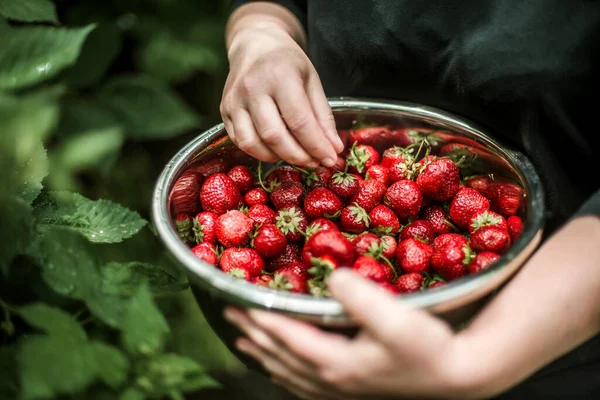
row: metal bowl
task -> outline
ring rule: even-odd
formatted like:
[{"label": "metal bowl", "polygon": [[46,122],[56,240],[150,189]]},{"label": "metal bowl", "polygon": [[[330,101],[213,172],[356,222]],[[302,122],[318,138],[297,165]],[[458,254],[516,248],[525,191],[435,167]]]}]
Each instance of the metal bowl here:
[{"label": "metal bowl", "polygon": [[[538,175],[529,160],[523,155],[502,145],[482,129],[461,117],[430,107],[408,103],[348,98],[335,98],[329,100],[339,130],[349,129],[357,120],[366,124],[385,124],[397,127],[418,126],[438,131],[429,140],[434,147],[450,141],[467,144],[478,152],[478,164],[484,173],[489,169],[498,174],[510,176],[523,186],[525,199],[521,212],[525,222],[522,234],[498,262],[483,271],[426,291],[399,296],[398,300],[423,308],[455,324],[460,324],[474,315],[488,296],[507,281],[524,263],[541,241],[544,218],[544,204],[543,189]],[[221,318],[222,308],[228,304],[267,309],[317,324],[328,329],[354,328],[354,323],[345,313],[340,303],[331,299],[275,291],[231,277],[195,257],[177,235],[170,212],[169,193],[178,176],[188,167],[200,161],[220,157],[229,158],[232,162],[254,165],[255,161],[240,151],[227,139],[223,124],[219,124],[198,136],[178,152],[165,167],[157,182],[153,197],[152,212],[153,221],[159,236],[170,252],[187,271],[195,296],[208,321],[227,344],[231,344],[236,333]]]}]

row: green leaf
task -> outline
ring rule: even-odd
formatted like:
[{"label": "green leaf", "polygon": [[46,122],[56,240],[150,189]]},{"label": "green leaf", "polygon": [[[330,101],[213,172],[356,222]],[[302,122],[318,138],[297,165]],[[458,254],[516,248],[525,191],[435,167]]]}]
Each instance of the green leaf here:
[{"label": "green leaf", "polygon": [[0,48],[0,89],[16,89],[35,84],[54,76],[67,67],[73,64],[77,58],[83,42],[89,33],[94,29],[93,24],[85,27],[72,29],[48,27],[23,27],[12,29],[9,35],[6,35]]},{"label": "green leaf", "polygon": [[101,269],[103,288],[104,292],[117,295],[130,296],[135,295],[142,284],[147,283],[151,291],[155,294],[163,294],[179,292],[187,287],[187,283],[181,281],[161,267],[141,262],[133,262],[125,263],[111,262]]},{"label": "green leaf", "polygon": [[117,388],[126,380],[129,365],[128,361],[124,354],[119,350],[104,343],[95,341],[88,344],[88,350],[93,358],[94,358],[97,365],[97,371],[99,378],[112,388]]},{"label": "green leaf", "polygon": [[40,141],[38,145],[33,148],[33,152],[30,159],[15,167],[14,171],[16,175],[15,179],[19,182],[17,190],[22,199],[24,199],[30,205],[38,196],[43,189],[42,181],[48,174],[49,170],[49,166],[46,149],[45,149]]},{"label": "green leaf", "polygon": [[25,22],[50,22],[57,23],[58,20],[54,3],[49,0],[0,0],[0,15],[13,20]]},{"label": "green leaf", "polygon": [[78,135],[67,138],[55,152],[53,159],[53,167],[73,172],[79,171],[95,167],[101,169],[105,168],[114,158],[118,153],[124,141],[124,135],[120,127],[113,127],[104,129],[87,131]]},{"label": "green leaf", "polygon": [[119,396],[119,400],[142,400],[146,399],[144,392],[139,389],[132,387],[127,389]]},{"label": "green leaf", "polygon": [[18,368],[16,358],[16,348],[5,346],[0,346],[0,399],[17,399],[19,391],[19,383]]},{"label": "green leaf", "polygon": [[132,236],[147,224],[147,221],[141,218],[138,213],[129,210],[117,204],[107,200],[90,200],[76,193],[62,192],[52,192],[46,200],[37,202],[36,207],[36,215],[38,219],[38,227],[60,227],[80,233],[90,241],[100,243],[112,243],[119,242]]},{"label": "green leaf", "polygon": [[121,50],[122,41],[121,34],[121,30],[111,23],[103,23],[90,33],[82,47],[81,53],[76,63],[65,72],[65,80],[72,86],[82,88],[92,86],[101,80],[116,58]]},{"label": "green leaf", "polygon": [[48,334],[65,337],[75,342],[81,342],[86,340],[86,334],[81,325],[76,322],[71,315],[58,308],[52,307],[42,303],[33,303],[19,308],[18,313],[29,325],[41,330]]},{"label": "green leaf", "polygon": [[31,207],[24,201],[15,197],[9,197],[0,195],[0,272],[8,274],[8,268],[15,256],[25,253],[30,243],[32,237],[34,222]]},{"label": "green leaf", "polygon": [[67,137],[91,131],[99,131],[108,130],[121,127],[121,124],[110,108],[95,100],[84,98],[77,98],[75,99],[69,99],[62,102],[60,120],[56,132],[59,137]]},{"label": "green leaf", "polygon": [[141,354],[146,355],[153,354],[160,351],[163,346],[165,337],[169,330],[167,323],[164,318],[152,300],[152,294],[146,285],[141,285],[136,294],[131,300],[125,315],[123,323],[122,339],[124,347],[130,354]]},{"label": "green leaf", "polygon": [[160,81],[144,76],[124,76],[113,79],[102,88],[99,96],[104,103],[111,107],[124,125],[126,133],[130,138],[141,140],[171,138],[198,125],[199,120],[192,110],[165,85]]}]

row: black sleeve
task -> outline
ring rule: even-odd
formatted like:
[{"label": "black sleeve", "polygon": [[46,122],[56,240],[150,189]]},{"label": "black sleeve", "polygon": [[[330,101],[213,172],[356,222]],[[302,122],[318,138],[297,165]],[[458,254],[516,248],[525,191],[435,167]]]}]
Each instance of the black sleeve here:
[{"label": "black sleeve", "polygon": [[[306,31],[307,5],[307,0],[271,0],[270,2],[276,3],[286,8],[292,12],[299,20],[303,26]],[[257,0],[232,0],[232,4],[231,11],[232,12],[237,8],[242,5]]]},{"label": "black sleeve", "polygon": [[600,216],[600,190],[598,190],[589,198],[587,200],[577,212],[574,217],[586,215],[595,215]]}]

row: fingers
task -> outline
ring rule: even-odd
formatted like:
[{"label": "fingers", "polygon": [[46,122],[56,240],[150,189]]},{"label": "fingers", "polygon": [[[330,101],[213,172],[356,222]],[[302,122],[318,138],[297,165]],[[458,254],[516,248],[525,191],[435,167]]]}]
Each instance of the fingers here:
[{"label": "fingers", "polygon": [[250,115],[246,110],[240,109],[233,118],[231,123],[232,127],[230,128],[233,133],[233,137],[230,136],[235,145],[248,154],[262,161],[269,162],[279,160],[279,157],[265,145],[259,137],[255,129],[254,124]]},{"label": "fingers", "polygon": [[337,153],[341,153],[344,149],[344,145],[337,131],[334,117],[330,106],[326,97],[320,80],[317,74],[315,73],[310,76],[307,87],[307,92],[308,98],[312,105],[315,116],[325,134]]},{"label": "fingers", "polygon": [[279,113],[279,111],[273,99],[267,96],[264,96],[260,98],[249,102],[248,106],[256,131],[264,144],[273,152],[282,159],[294,165],[305,166],[312,168],[316,168],[320,163],[314,160],[300,145],[297,141],[289,132]]}]

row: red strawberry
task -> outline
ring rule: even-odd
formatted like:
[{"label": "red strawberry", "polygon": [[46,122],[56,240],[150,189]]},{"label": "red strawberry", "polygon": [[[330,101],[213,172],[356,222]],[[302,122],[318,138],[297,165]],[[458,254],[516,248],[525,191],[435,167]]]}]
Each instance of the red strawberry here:
[{"label": "red strawberry", "polygon": [[252,219],[255,223],[258,226],[266,224],[274,224],[278,213],[273,210],[269,207],[265,205],[261,204],[257,204],[250,207],[247,213],[248,217]]},{"label": "red strawberry", "polygon": [[514,242],[520,235],[522,231],[523,227],[523,223],[520,217],[518,216],[510,216],[507,221],[507,228],[512,242]]},{"label": "red strawberry", "polygon": [[309,268],[313,265],[312,259],[321,257],[327,255],[333,258],[339,265],[348,267],[352,265],[355,258],[355,250],[350,242],[341,232],[334,230],[325,230],[316,233],[309,238],[304,247],[302,253],[302,257],[305,265]]},{"label": "red strawberry", "polygon": [[224,272],[237,278],[249,280],[260,275],[265,267],[264,261],[256,250],[248,248],[228,248],[223,251],[220,260],[220,267]]},{"label": "red strawberry", "polygon": [[468,245],[461,245],[456,242],[450,241],[439,247],[434,244],[434,250],[431,259],[431,265],[438,273],[448,281],[460,278],[465,275],[474,255]]},{"label": "red strawberry", "polygon": [[487,175],[476,175],[465,179],[464,185],[476,190],[484,196],[489,199],[491,198],[492,194],[492,189],[495,184],[494,180],[491,176]]},{"label": "red strawberry", "polygon": [[516,215],[520,209],[523,196],[523,189],[517,184],[513,182],[497,182],[492,189],[491,204],[493,209],[503,215],[508,216]]},{"label": "red strawberry", "polygon": [[231,168],[227,174],[234,182],[239,188],[241,193],[243,194],[247,192],[252,188],[254,181],[253,176],[250,170],[247,166],[243,165],[238,165]]},{"label": "red strawberry", "polygon": [[465,246],[463,245],[468,245],[469,241],[466,237],[460,234],[456,233],[448,233],[446,234],[442,234],[438,236],[434,239],[433,244],[434,249],[436,248],[440,248],[444,246],[448,243],[452,243],[460,247]]},{"label": "red strawberry", "polygon": [[472,274],[476,273],[488,267],[494,263],[500,258],[499,254],[489,251],[484,251],[477,254],[469,266],[469,273]]},{"label": "red strawberry", "polygon": [[229,168],[227,162],[222,158],[218,158],[211,160],[202,164],[190,168],[200,173],[203,177],[207,178],[210,176],[221,173],[225,174]]},{"label": "red strawberry", "polygon": [[395,161],[390,163],[388,169],[388,180],[393,183],[402,180],[408,179],[412,179],[416,174],[416,164],[410,158],[405,161]]},{"label": "red strawberry", "polygon": [[379,153],[377,151],[374,147],[367,145],[353,145],[346,159],[346,164],[348,167],[348,171],[353,173],[364,174],[368,168],[379,163],[380,159]]},{"label": "red strawberry", "polygon": [[390,209],[384,205],[379,205],[373,208],[369,214],[371,228],[378,234],[387,234],[396,235],[400,227],[400,223],[395,213]]},{"label": "red strawberry", "polygon": [[343,172],[336,172],[329,178],[328,183],[328,188],[335,194],[341,198],[344,199],[350,198],[358,193],[359,187],[359,181],[355,175]]},{"label": "red strawberry", "polygon": [[347,232],[359,233],[365,231],[369,226],[369,216],[363,208],[355,204],[345,207],[342,211],[340,217],[340,223],[341,229]]},{"label": "red strawberry", "polygon": [[251,279],[250,282],[257,285],[266,287],[270,287],[270,283],[273,279],[273,277],[269,275],[264,274],[259,276],[258,276]]},{"label": "red strawberry", "polygon": [[299,241],[304,237],[304,233],[308,225],[306,216],[300,208],[296,207],[282,208],[276,218],[276,225],[284,234],[289,242]]},{"label": "red strawberry", "polygon": [[391,185],[384,194],[384,204],[392,210],[401,218],[416,217],[419,211],[422,203],[422,196],[419,188],[415,182],[408,180],[401,180]]},{"label": "red strawberry", "polygon": [[255,236],[253,237],[252,244],[253,248],[264,258],[273,258],[281,254],[285,249],[287,245],[287,241],[285,236],[276,225],[271,224],[267,224],[259,227],[256,232]]},{"label": "red strawberry", "polygon": [[389,266],[383,264],[379,262],[370,256],[359,256],[355,261],[352,267],[353,270],[363,276],[376,282],[381,282],[390,281]]},{"label": "red strawberry", "polygon": [[237,207],[240,201],[241,195],[239,189],[233,181],[225,174],[220,173],[208,177],[204,183],[200,191],[200,199],[204,210],[213,212],[220,215]]},{"label": "red strawberry", "polygon": [[334,230],[339,230],[338,226],[330,220],[325,218],[318,218],[311,222],[306,231],[306,237],[307,239],[314,234],[320,231],[325,230],[333,229]]},{"label": "red strawberry", "polygon": [[176,181],[171,191],[169,199],[171,209],[174,214],[194,214],[198,212],[200,208],[198,198],[200,191],[201,176],[196,172],[188,170],[181,175]]},{"label": "red strawberry", "polygon": [[392,137],[392,132],[388,128],[384,127],[364,127],[366,128],[361,128],[351,131],[350,143],[356,143],[359,145],[382,146],[388,145]]},{"label": "red strawberry", "polygon": [[402,163],[407,162],[412,163],[412,157],[404,147],[396,146],[386,149],[383,153],[381,159],[381,165],[387,167],[388,169],[392,167],[392,165],[398,162]]},{"label": "red strawberry", "polygon": [[342,201],[331,191],[325,188],[318,188],[309,192],[304,201],[304,209],[306,214],[309,219],[313,219],[325,217],[328,218],[337,218],[339,215],[343,207]]},{"label": "red strawberry", "polygon": [[429,244],[433,243],[435,236],[435,232],[431,223],[426,220],[415,220],[403,229],[400,236],[400,240],[403,241],[412,238],[419,239]]},{"label": "red strawberry", "polygon": [[328,168],[321,166],[317,168],[312,170],[307,171],[308,173],[304,175],[305,183],[308,188],[313,189],[318,188],[327,187],[328,181],[332,174]]},{"label": "red strawberry", "polygon": [[260,188],[255,188],[248,191],[244,196],[244,202],[250,207],[254,205],[260,204],[267,205],[269,201],[269,195],[264,189],[259,187]]},{"label": "red strawberry", "polygon": [[340,267],[340,263],[334,256],[327,254],[317,257],[313,257],[311,260],[311,265],[308,271],[313,278],[308,281],[308,289],[311,294],[316,297],[328,297],[329,293],[327,289],[327,279],[332,271]]},{"label": "red strawberry", "polygon": [[374,165],[368,168],[365,177],[369,179],[377,180],[387,187],[388,181],[389,170],[387,167],[377,164],[379,165]]},{"label": "red strawberry", "polygon": [[409,133],[411,128],[398,128],[393,130],[392,129],[390,144],[397,146],[408,146],[413,143],[413,139]]},{"label": "red strawberry", "polygon": [[472,217],[471,222],[468,229],[471,234],[480,228],[486,226],[495,226],[499,228],[504,230],[508,230],[507,220],[499,214],[490,210],[486,210],[481,213],[476,214]]},{"label": "red strawberry", "polygon": [[382,252],[383,256],[390,260],[394,258],[396,256],[397,248],[397,242],[395,238],[392,236],[386,235],[381,237],[381,242],[383,251]]},{"label": "red strawberry", "polygon": [[387,291],[388,291],[394,294],[399,294],[400,292],[397,287],[393,284],[389,282],[385,281],[387,282],[380,282],[379,285],[381,287]]},{"label": "red strawberry", "polygon": [[401,275],[397,278],[394,284],[400,293],[411,293],[420,291],[425,280],[423,275],[419,273],[414,272]]},{"label": "red strawberry", "polygon": [[250,237],[254,224],[253,220],[245,215],[244,213],[238,210],[231,210],[219,217],[216,224],[216,235],[218,240],[226,247],[241,247],[246,245],[250,241]]},{"label": "red strawberry", "polygon": [[295,263],[302,263],[301,252],[301,248],[299,244],[293,243],[288,243],[281,254],[280,254],[271,260],[268,266],[268,271],[272,272]]},{"label": "red strawberry", "polygon": [[307,280],[309,275],[305,269],[296,265],[291,265],[278,270],[274,273],[274,277],[269,286],[274,289],[298,293],[306,293],[308,290]]},{"label": "red strawberry", "polygon": [[192,218],[187,214],[177,214],[175,221],[175,227],[177,231],[179,236],[184,242],[188,243],[193,241],[193,234],[192,229],[193,225]]},{"label": "red strawberry", "polygon": [[428,271],[433,253],[433,248],[429,245],[419,240],[412,238],[399,242],[396,255],[398,264],[404,272],[423,272]]},{"label": "red strawberry", "polygon": [[366,232],[359,235],[352,240],[352,244],[356,251],[356,254],[360,256],[364,255],[370,251],[368,250],[374,246],[379,246],[382,240],[378,236],[370,232]]},{"label": "red strawberry", "polygon": [[473,216],[482,212],[490,208],[489,201],[477,191],[471,188],[464,187],[459,190],[450,203],[449,214],[452,221],[461,229],[467,229]]},{"label": "red strawberry", "polygon": [[474,250],[479,251],[491,251],[500,254],[504,253],[510,246],[511,242],[508,231],[494,226],[485,226],[475,231],[471,236],[471,244]]},{"label": "red strawberry", "polygon": [[213,244],[217,244],[216,229],[217,222],[219,218],[216,214],[211,212],[206,211],[198,213],[193,221],[193,230],[192,230],[195,243],[207,242]]},{"label": "red strawberry", "polygon": [[423,219],[428,221],[432,226],[435,233],[438,234],[450,233],[452,230],[451,222],[447,220],[445,211],[443,207],[437,204],[433,204],[424,208],[422,214]]},{"label": "red strawberry", "polygon": [[336,172],[345,171],[345,169],[346,161],[344,157],[338,156],[336,162],[333,167],[330,167],[329,169],[332,174],[335,174]]},{"label": "red strawberry", "polygon": [[381,204],[381,201],[386,191],[386,187],[380,182],[376,180],[365,180],[359,182],[359,189],[356,195],[351,198],[350,203],[355,203],[363,208],[367,212],[369,212],[378,205]]},{"label": "red strawberry", "polygon": [[416,182],[420,189],[423,195],[437,201],[445,201],[454,197],[460,188],[460,171],[454,162],[448,158],[439,158],[427,165],[417,178]]},{"label": "red strawberry", "polygon": [[442,281],[432,281],[428,286],[428,288],[434,288],[442,286],[446,284],[446,282]]},{"label": "red strawberry", "polygon": [[266,177],[267,188],[274,184],[275,180],[278,183],[289,182],[293,182],[302,183],[302,175],[300,171],[291,166],[282,166],[275,169]]},{"label": "red strawberry", "polygon": [[216,250],[215,246],[211,243],[207,242],[203,242],[193,247],[191,250],[194,255],[200,259],[212,265],[218,265],[218,259]]},{"label": "red strawberry", "polygon": [[272,202],[276,209],[279,210],[290,207],[300,207],[305,194],[304,187],[300,182],[285,181],[274,189],[270,196]]}]

